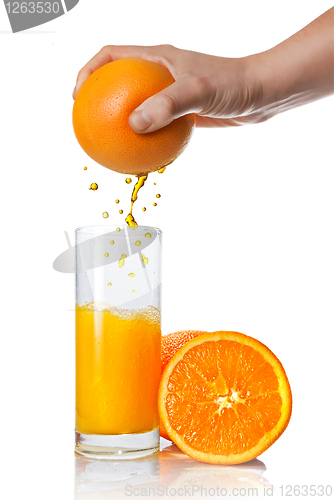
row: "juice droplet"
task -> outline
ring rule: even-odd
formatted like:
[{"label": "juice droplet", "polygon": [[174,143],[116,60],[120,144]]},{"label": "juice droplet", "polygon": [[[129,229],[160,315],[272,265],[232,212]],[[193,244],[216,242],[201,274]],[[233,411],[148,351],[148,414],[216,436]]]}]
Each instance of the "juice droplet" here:
[{"label": "juice droplet", "polygon": [[135,245],[139,247],[141,245],[141,241],[137,240],[135,243]]},{"label": "juice droplet", "polygon": [[132,292],[135,292],[134,288],[133,290],[132,288]]},{"label": "juice droplet", "polygon": [[153,203],[153,206],[157,206],[157,203]]},{"label": "juice droplet", "polygon": [[108,212],[103,212],[102,216],[104,217],[102,218],[108,218],[109,216]]},{"label": "juice droplet", "polygon": [[129,213],[125,220],[130,227],[131,229],[135,229],[138,226],[134,218],[131,213]]},{"label": "juice droplet", "polygon": [[146,211],[146,207],[143,207],[142,210],[145,211]]},{"label": "juice droplet", "polygon": [[108,286],[110,287],[112,284],[111,282],[108,282],[107,285]]},{"label": "juice droplet", "polygon": [[128,276],[131,277],[135,277],[135,273],[129,273]]},{"label": "juice droplet", "polygon": [[119,210],[119,213],[122,214],[123,214],[123,210]]},{"label": "juice droplet", "polygon": [[87,169],[86,165],[85,167],[83,167],[84,170],[88,170]]},{"label": "juice droplet", "polygon": [[155,181],[154,185],[158,184],[156,183]]},{"label": "juice droplet", "polygon": [[152,237],[151,233],[147,232],[145,235],[146,238],[151,238]]},{"label": "juice droplet", "polygon": [[130,178],[126,178],[125,182],[128,184],[130,184],[132,181],[132,179]]},{"label": "juice droplet", "polygon": [[109,253],[106,252],[104,255],[105,257],[109,257]]},{"label": "juice droplet", "polygon": [[92,183],[89,188],[89,190],[94,190],[94,191],[98,189],[98,184],[96,183]]},{"label": "juice droplet", "polygon": [[138,180],[133,189],[132,195],[131,198],[131,204],[130,211],[128,215],[125,220],[130,227],[133,228],[137,227],[138,225],[134,218],[132,214],[133,206],[134,202],[137,200],[138,194],[139,189],[142,187],[147,179],[148,175],[140,175],[142,176],[137,176]]},{"label": "juice droplet", "polygon": [[156,198],[160,198],[161,196],[162,195],[158,194],[157,193]]},{"label": "juice droplet", "polygon": [[127,255],[126,254],[122,254],[118,262],[119,267],[123,267],[125,262],[124,262],[127,257]]},{"label": "juice droplet", "polygon": [[115,203],[118,204],[120,200],[118,198],[117,200],[116,198]]},{"label": "juice droplet", "polygon": [[122,230],[118,227],[117,226],[116,231],[120,232]]},{"label": "juice droplet", "polygon": [[165,172],[166,168],[166,166],[161,168],[158,170],[158,174],[159,172],[160,174],[164,172]]},{"label": "juice droplet", "polygon": [[143,253],[142,255],[142,261],[146,266],[148,263],[148,259]]},{"label": "juice droplet", "polygon": [[112,246],[114,244],[114,240],[111,240],[110,243]]}]

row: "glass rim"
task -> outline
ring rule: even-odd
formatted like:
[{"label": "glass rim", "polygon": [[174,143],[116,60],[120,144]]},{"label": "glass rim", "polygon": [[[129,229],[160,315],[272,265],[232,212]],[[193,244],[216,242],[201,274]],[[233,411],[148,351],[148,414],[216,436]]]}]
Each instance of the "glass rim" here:
[{"label": "glass rim", "polygon": [[[91,234],[91,231],[95,229],[95,230],[99,230],[105,229],[104,233],[100,233],[101,235],[106,234],[111,231],[116,229],[117,228],[133,230],[132,229],[128,224],[120,224],[104,225],[100,225],[79,226],[75,230],[75,234],[80,233],[84,233]],[[149,230],[154,230],[160,235],[164,232],[159,228],[153,226],[143,225],[138,225],[137,227],[142,229]]]}]

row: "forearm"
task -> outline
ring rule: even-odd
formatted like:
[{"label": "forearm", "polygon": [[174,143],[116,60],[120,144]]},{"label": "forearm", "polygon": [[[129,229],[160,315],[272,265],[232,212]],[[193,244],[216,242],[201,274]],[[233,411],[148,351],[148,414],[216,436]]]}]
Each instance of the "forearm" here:
[{"label": "forearm", "polygon": [[260,83],[262,88],[262,96],[254,110],[262,115],[264,119],[290,108],[316,100],[334,93],[334,8],[332,8],[293,36],[268,51],[252,56],[249,59],[253,79]]}]

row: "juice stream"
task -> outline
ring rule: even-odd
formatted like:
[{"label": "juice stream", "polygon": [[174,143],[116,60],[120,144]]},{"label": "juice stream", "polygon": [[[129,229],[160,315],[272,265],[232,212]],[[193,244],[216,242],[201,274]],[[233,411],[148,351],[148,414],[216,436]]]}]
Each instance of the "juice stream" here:
[{"label": "juice stream", "polygon": [[143,186],[146,180],[147,180],[148,174],[144,175],[138,176],[138,180],[134,187],[131,198],[131,206],[130,211],[128,215],[125,220],[129,226],[133,228],[138,226],[138,225],[134,218],[132,213],[133,209],[133,205],[136,200],[137,200],[138,194],[139,189]]},{"label": "juice stream", "polygon": [[[142,174],[144,175],[137,176],[138,180],[134,187],[131,198],[131,204],[130,211],[128,215],[125,220],[130,227],[134,228],[138,226],[138,225],[132,213],[133,209],[133,205],[134,203],[137,199],[138,195],[138,191],[141,189],[148,177],[148,174]],[[158,173],[162,173],[166,170],[166,166],[159,168]],[[126,182],[129,183],[128,180],[131,180],[126,178]],[[160,197],[160,194],[159,196],[156,197]]]}]

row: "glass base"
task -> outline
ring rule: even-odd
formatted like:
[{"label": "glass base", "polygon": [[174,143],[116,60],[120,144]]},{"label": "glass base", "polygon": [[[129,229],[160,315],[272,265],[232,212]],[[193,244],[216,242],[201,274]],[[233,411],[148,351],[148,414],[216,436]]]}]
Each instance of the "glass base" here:
[{"label": "glass base", "polygon": [[159,428],[149,432],[132,434],[112,435],[103,435],[83,434],[75,431],[75,452],[89,458],[111,460],[123,460],[139,458],[155,453],[159,451],[160,443],[160,435]]}]

